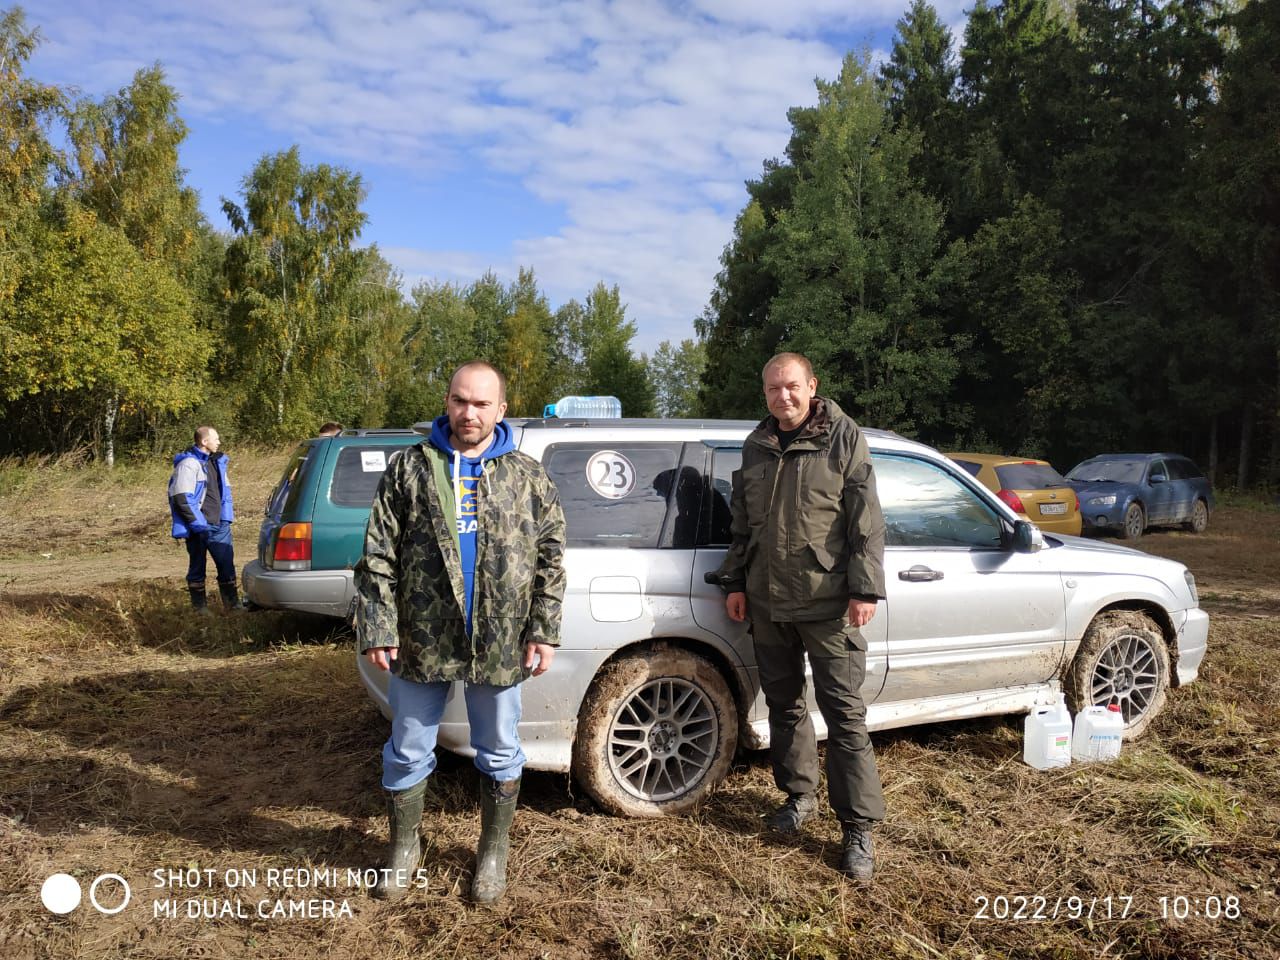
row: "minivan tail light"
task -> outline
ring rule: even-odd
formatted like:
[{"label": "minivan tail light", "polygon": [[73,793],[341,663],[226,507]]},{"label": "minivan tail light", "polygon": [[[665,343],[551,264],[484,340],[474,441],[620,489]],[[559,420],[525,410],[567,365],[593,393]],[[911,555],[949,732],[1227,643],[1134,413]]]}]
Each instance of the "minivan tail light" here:
[{"label": "minivan tail light", "polygon": [[1004,502],[1016,512],[1020,514],[1025,514],[1026,512],[1022,503],[1018,495],[1013,491],[1009,489],[1001,489],[997,494],[998,498]]},{"label": "minivan tail light", "polygon": [[312,524],[308,522],[295,522],[283,525],[278,532],[273,555],[274,568],[288,570],[309,569],[312,557]]}]

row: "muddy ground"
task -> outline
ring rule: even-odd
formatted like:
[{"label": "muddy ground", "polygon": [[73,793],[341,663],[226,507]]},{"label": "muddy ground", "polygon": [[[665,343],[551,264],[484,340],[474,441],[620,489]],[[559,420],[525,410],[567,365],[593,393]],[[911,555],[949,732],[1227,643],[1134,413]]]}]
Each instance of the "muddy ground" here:
[{"label": "muddy ground", "polygon": [[[741,754],[727,782],[694,816],[662,821],[625,821],[600,813],[565,776],[528,773],[516,826],[510,894],[497,908],[474,908],[464,901],[478,826],[475,773],[467,762],[445,757],[429,798],[424,888],[394,907],[367,899],[357,881],[381,856],[386,828],[376,788],[385,723],[365,698],[354,672],[350,637],[327,620],[270,613],[191,620],[181,586],[186,554],[166,537],[163,467],[98,471],[55,463],[0,466],[0,957],[556,957],[1248,957],[1278,956],[1280,838],[1280,511],[1258,505],[1223,506],[1203,537],[1170,530],[1149,535],[1140,546],[1190,565],[1212,619],[1209,655],[1199,682],[1176,691],[1148,737],[1126,746],[1120,762],[1039,773],[1020,762],[1021,717],[954,723],[875,735],[890,816],[878,833],[879,877],[870,889],[849,886],[835,870],[839,828],[827,812],[792,842],[761,837],[760,822],[777,801],[763,753]],[[258,515],[283,453],[257,451],[236,458],[238,562],[251,555]],[[40,905],[40,885],[56,871],[76,877],[85,902],[61,917]]]}]

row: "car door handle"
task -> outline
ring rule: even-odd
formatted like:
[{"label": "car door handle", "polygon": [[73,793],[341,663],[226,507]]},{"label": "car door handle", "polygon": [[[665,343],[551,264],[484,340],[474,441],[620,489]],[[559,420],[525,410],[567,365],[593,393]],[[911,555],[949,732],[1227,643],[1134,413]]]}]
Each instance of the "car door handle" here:
[{"label": "car door handle", "polygon": [[898,576],[900,580],[912,582],[929,582],[944,579],[944,573],[922,565],[915,565],[908,569],[899,571]]}]

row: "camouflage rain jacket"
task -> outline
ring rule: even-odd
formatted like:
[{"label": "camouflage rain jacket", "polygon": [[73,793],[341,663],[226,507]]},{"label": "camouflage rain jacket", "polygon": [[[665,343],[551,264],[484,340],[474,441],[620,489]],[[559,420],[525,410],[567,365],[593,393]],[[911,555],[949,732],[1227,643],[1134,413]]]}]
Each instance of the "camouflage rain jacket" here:
[{"label": "camouflage rain jacket", "polygon": [[779,443],[776,418],[769,416],[759,424],[744,442],[741,469],[733,474],[731,506],[732,542],[716,578],[728,592],[746,592],[749,606],[768,608],[770,619],[777,622],[837,619],[846,615],[849,599],[877,600],[885,597],[883,560],[885,528],[867,443],[856,423],[831,400],[815,396],[813,416],[784,452]]},{"label": "camouflage rain jacket", "polygon": [[516,450],[486,461],[478,486],[478,521],[471,635],[466,632],[464,586],[449,460],[443,452],[424,441],[395,458],[386,470],[372,505],[362,557],[355,568],[357,635],[360,653],[376,647],[399,647],[392,670],[403,679],[419,682],[462,680],[504,686],[520,682],[529,675],[522,666],[526,643],[558,644],[565,579],[562,563],[566,527],[556,488],[538,462]]}]

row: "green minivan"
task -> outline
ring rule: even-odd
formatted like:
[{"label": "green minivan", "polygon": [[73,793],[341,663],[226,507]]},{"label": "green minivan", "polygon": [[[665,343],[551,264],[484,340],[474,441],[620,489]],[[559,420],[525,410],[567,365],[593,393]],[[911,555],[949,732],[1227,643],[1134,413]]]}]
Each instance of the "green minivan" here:
[{"label": "green minivan", "polygon": [[388,462],[405,447],[421,441],[423,436],[409,429],[360,429],[302,441],[293,453],[280,480],[268,498],[259,534],[257,557],[244,567],[241,578],[247,599],[255,606],[300,611],[348,618],[354,600],[353,567],[360,557],[371,504]]}]

